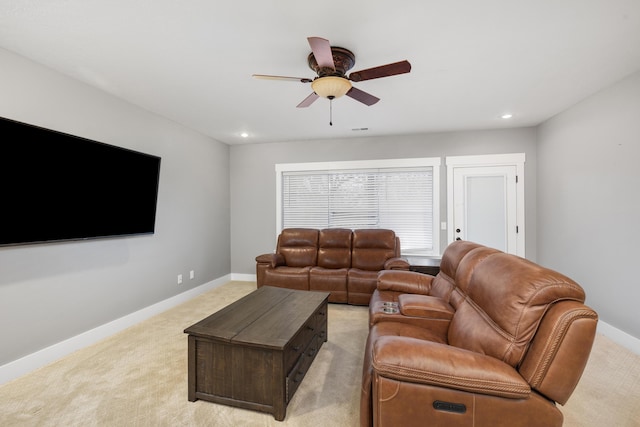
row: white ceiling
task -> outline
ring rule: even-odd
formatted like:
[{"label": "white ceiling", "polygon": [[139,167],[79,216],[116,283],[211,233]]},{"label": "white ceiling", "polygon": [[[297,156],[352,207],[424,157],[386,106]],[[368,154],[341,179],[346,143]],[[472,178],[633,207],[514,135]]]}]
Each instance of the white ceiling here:
[{"label": "white ceiling", "polygon": [[[0,46],[229,144],[251,143],[526,126],[536,125],[599,90],[640,69],[640,0],[327,0],[316,3],[294,0],[0,0]],[[327,38],[332,44],[352,50],[357,57],[353,71],[408,59],[412,65],[412,73],[353,84],[357,87],[382,99],[370,108],[346,96],[333,102],[333,126],[329,126],[329,101],[320,99],[304,110],[295,106],[312,92],[309,84],[252,79],[252,74],[316,77],[307,64],[309,35]],[[508,121],[499,117],[507,111],[515,115]]]}]

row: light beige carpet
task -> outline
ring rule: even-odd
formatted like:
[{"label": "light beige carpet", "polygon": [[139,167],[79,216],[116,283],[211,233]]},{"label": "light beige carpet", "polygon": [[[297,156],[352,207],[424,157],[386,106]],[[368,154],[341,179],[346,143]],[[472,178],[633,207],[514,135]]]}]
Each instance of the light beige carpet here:
[{"label": "light beige carpet", "polygon": [[[287,409],[287,416],[283,422],[274,421],[273,415],[200,401],[192,402],[187,401],[187,336],[182,332],[185,328],[254,290],[255,282],[230,282],[100,342],[0,387],[0,426],[303,426],[357,426],[359,422],[360,377],[363,352],[367,331],[367,308],[335,304],[329,306],[329,340],[323,346]],[[602,336],[598,336],[591,358],[581,382],[567,405],[561,409],[565,415],[565,426],[605,426],[628,427],[640,426],[640,357],[618,346]]]}]

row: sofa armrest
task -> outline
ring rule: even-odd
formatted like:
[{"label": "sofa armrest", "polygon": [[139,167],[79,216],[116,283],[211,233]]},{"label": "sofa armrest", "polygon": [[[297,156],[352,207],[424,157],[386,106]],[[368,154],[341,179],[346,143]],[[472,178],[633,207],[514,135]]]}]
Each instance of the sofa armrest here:
[{"label": "sofa armrest", "polygon": [[377,288],[382,291],[393,291],[403,293],[407,293],[428,295],[431,289],[431,284],[434,277],[420,273],[408,271],[396,270],[385,270],[378,273]]},{"label": "sofa armrest", "polygon": [[404,293],[398,296],[399,312],[406,316],[425,318],[436,319],[451,320],[456,310],[448,303],[441,298],[425,295]]},{"label": "sofa armrest", "polygon": [[513,367],[495,358],[445,344],[407,337],[397,336],[381,336],[374,342],[372,350],[372,364],[374,372],[378,375],[397,380],[423,384],[481,394],[520,399],[528,397],[531,390],[528,384]]},{"label": "sofa armrest", "polygon": [[269,253],[260,255],[255,258],[256,262],[260,264],[268,264],[272,268],[276,268],[274,267],[286,265],[286,263],[283,255],[276,253]]},{"label": "sofa armrest", "polygon": [[387,270],[409,270],[410,266],[410,265],[407,260],[406,260],[402,258],[389,258],[384,264],[384,269]]}]

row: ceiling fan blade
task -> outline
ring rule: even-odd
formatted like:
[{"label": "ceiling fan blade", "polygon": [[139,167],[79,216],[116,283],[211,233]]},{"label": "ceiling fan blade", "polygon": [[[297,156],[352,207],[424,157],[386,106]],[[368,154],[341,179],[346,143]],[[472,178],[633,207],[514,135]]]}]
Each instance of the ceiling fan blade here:
[{"label": "ceiling fan blade", "polygon": [[330,68],[335,70],[335,66],[331,49],[330,42],[324,38],[316,37],[307,37],[308,41],[311,48],[314,56],[317,63],[320,68]]},{"label": "ceiling fan blade", "polygon": [[319,98],[319,96],[314,92],[312,92],[309,96],[304,99],[301,103],[297,105],[297,108],[305,108],[311,105],[315,100]]},{"label": "ceiling fan blade", "polygon": [[348,96],[368,106],[370,106],[378,102],[380,99],[368,93],[353,87],[345,94]]},{"label": "ceiling fan blade", "polygon": [[258,79],[275,80],[279,80],[296,81],[304,83],[309,83],[313,80],[308,78],[294,77],[282,76],[268,75],[254,74],[251,76]]},{"label": "ceiling fan blade", "polygon": [[411,64],[406,60],[394,63],[371,68],[354,72],[349,75],[349,79],[356,82],[373,79],[391,76],[400,74],[409,73],[411,69]]}]

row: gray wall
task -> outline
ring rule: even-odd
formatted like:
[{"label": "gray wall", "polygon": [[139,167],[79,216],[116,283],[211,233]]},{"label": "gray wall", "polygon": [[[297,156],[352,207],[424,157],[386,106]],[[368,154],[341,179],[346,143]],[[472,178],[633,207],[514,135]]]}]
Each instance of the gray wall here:
[{"label": "gray wall", "polygon": [[[231,268],[234,273],[255,274],[255,256],[275,250],[276,230],[276,211],[275,164],[282,163],[363,160],[395,158],[442,157],[441,180],[441,221],[446,221],[446,171],[444,165],[444,156],[514,153],[524,152],[526,156],[525,171],[525,193],[526,249],[527,257],[535,260],[536,219],[535,203],[536,191],[535,173],[536,167],[536,128],[513,129],[442,133],[396,136],[246,145],[231,146],[231,231],[233,236],[231,250]],[[442,248],[446,247],[446,232],[441,233]]]},{"label": "gray wall", "polygon": [[[11,361],[230,273],[229,190],[229,147],[50,70],[4,50],[0,50],[0,116],[156,155],[162,157],[157,217],[155,234],[147,236],[0,248],[0,343],[0,366]],[[179,287],[176,280],[181,272],[186,281]],[[188,280],[188,270],[195,270],[195,280]],[[2,209],[10,209],[10,201],[2,200]]]},{"label": "gray wall", "polygon": [[615,85],[600,92],[539,126],[538,157],[538,261],[571,276],[586,289],[587,303],[599,312],[601,319],[632,336],[640,338],[640,323],[637,315],[640,287],[637,270],[640,254],[638,244],[640,238],[640,137],[640,71]]}]

